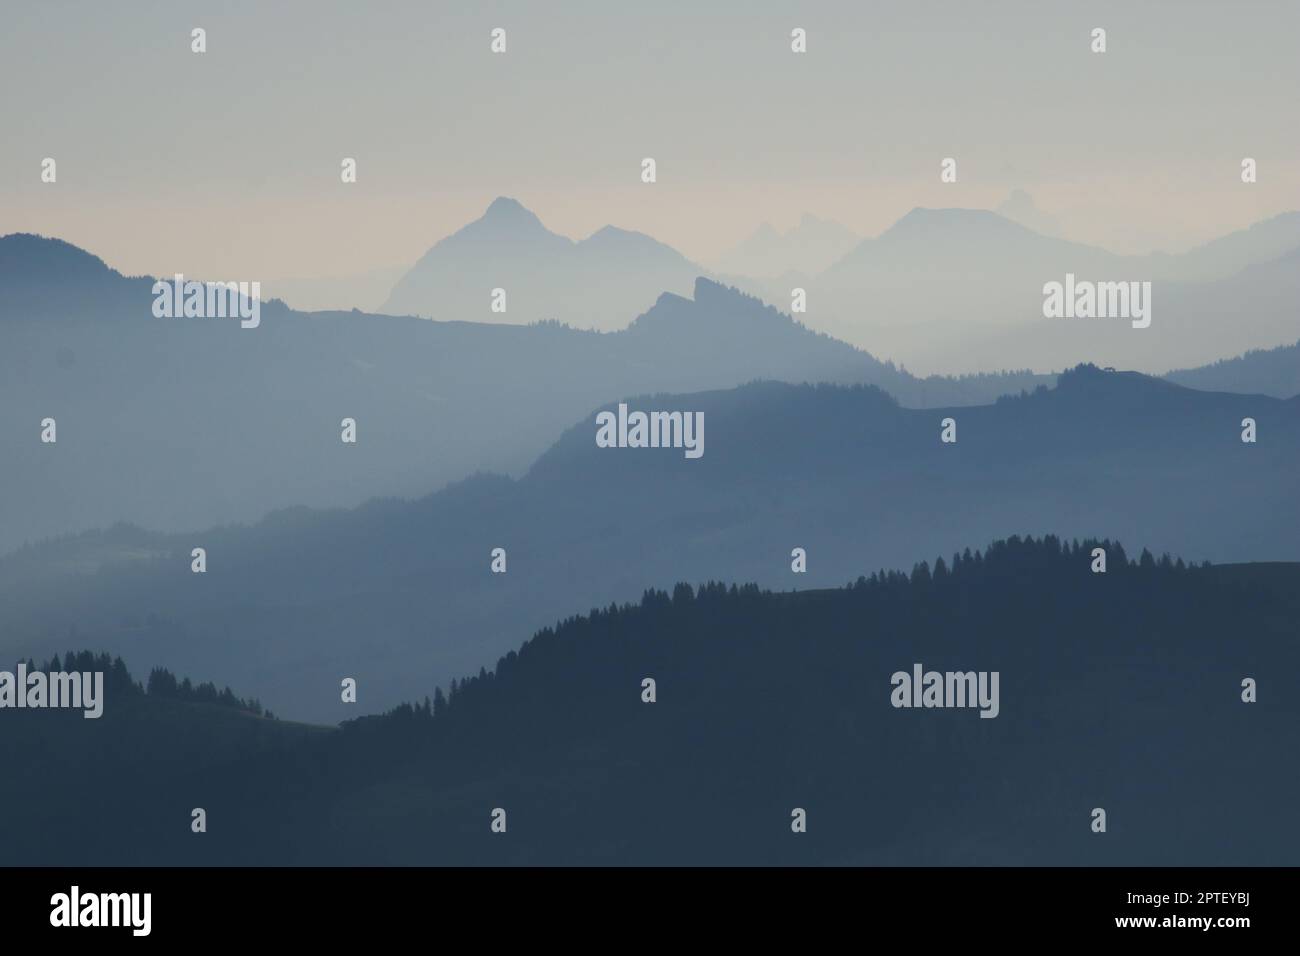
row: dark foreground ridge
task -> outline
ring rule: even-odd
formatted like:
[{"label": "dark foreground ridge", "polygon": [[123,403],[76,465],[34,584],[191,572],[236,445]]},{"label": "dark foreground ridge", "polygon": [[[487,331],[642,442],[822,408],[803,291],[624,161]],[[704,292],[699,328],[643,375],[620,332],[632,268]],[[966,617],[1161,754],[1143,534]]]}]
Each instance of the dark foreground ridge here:
[{"label": "dark foreground ridge", "polygon": [[[1276,747],[1300,730],[1296,702],[1279,688],[1300,663],[1293,623],[1300,618],[1300,563],[1190,567],[1146,554],[1132,561],[1112,542],[1066,543],[1050,538],[1013,538],[903,573],[884,571],[840,589],[780,593],[716,584],[646,592],[639,605],[611,606],[543,630],[496,665],[422,702],[329,729],[269,719],[237,707],[140,691],[125,673],[112,682],[102,719],[85,721],[77,712],[1,710],[0,755],[7,772],[0,813],[23,824],[5,836],[10,864],[908,864],[1256,864],[1293,862],[1300,842],[1291,818],[1300,789],[1297,764]],[[891,674],[924,669],[1000,673],[1000,707],[993,720],[973,708],[898,708],[891,705]],[[191,812],[206,810],[207,833],[191,832]],[[1258,703],[1242,701],[1246,678],[1258,682]],[[1096,547],[1107,550],[1107,572],[1092,572]],[[791,831],[796,808],[806,812],[807,833]],[[1106,810],[1107,832],[1092,832],[1096,808]],[[505,810],[506,832],[491,829],[495,810]],[[645,703],[645,678],[655,680],[655,703]]]}]

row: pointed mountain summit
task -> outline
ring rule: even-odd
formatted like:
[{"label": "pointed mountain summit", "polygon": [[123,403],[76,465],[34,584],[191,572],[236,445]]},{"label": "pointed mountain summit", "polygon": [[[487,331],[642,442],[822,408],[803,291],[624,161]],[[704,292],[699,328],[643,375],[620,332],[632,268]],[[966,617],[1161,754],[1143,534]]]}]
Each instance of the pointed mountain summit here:
[{"label": "pointed mountain summit", "polygon": [[[664,291],[686,292],[701,269],[671,248],[644,234],[606,226],[580,242],[547,230],[541,219],[514,198],[498,197],[488,206],[483,216],[435,244],[396,284],[381,311],[451,320],[520,324],[552,319],[580,328],[608,331],[623,328]],[[505,290],[504,310],[494,310],[494,289]]]},{"label": "pointed mountain summit", "polygon": [[541,225],[540,221],[537,216],[512,197],[499,196],[491,202],[481,219],[485,221],[502,222],[526,222],[532,224]]},{"label": "pointed mountain summit", "polygon": [[481,235],[500,240],[531,238],[544,241],[548,239],[570,241],[547,230],[539,218],[517,200],[509,197],[497,197],[487,208],[480,218],[464,227],[446,241],[469,235]]},{"label": "pointed mountain summit", "polygon": [[506,245],[534,254],[555,254],[572,245],[572,241],[548,230],[537,216],[513,198],[499,197],[488,206],[483,215],[435,244],[407,275],[408,277],[427,264],[435,267],[440,259],[459,255],[486,255],[487,251],[482,247]]}]

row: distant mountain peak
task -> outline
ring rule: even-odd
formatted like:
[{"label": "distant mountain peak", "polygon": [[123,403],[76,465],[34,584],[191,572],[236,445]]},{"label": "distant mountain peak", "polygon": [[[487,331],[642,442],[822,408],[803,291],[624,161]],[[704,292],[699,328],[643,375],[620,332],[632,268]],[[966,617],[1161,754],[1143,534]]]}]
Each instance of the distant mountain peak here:
[{"label": "distant mountain peak", "polygon": [[517,200],[511,197],[499,196],[491,202],[479,221],[508,225],[518,224],[542,226],[540,219]]},{"label": "distant mountain peak", "polygon": [[881,237],[913,233],[926,229],[958,226],[975,227],[996,227],[1018,231],[1025,229],[1002,215],[991,210],[954,207],[935,208],[915,207],[884,232]]},{"label": "distant mountain peak", "polygon": [[645,233],[634,230],[625,229],[612,225],[606,225],[590,235],[586,241],[592,241],[607,242],[611,241],[626,242],[646,242],[658,245],[664,245]]},{"label": "distant mountain peak", "polygon": [[[611,330],[626,328],[628,321],[663,291],[685,292],[701,270],[674,249],[643,233],[607,225],[581,241],[552,231],[514,197],[499,196],[490,203],[482,216],[437,242],[396,281],[380,312],[520,325],[552,318],[577,328]],[[509,318],[488,312],[488,291],[509,284]]]},{"label": "distant mountain peak", "polygon": [[526,214],[531,216],[531,212],[516,199],[512,197],[498,196],[489,204],[483,216],[496,216]]}]

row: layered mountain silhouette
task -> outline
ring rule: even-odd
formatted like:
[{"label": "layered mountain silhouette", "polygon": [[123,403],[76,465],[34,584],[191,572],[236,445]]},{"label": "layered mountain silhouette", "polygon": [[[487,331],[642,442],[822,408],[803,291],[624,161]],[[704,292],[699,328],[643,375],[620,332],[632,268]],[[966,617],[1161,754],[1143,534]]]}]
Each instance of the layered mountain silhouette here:
[{"label": "layered mountain silhouette", "polygon": [[1276,261],[1300,247],[1300,212],[1292,211],[1282,213],[1243,229],[1211,241],[1178,256],[1170,257],[1170,276],[1190,280],[1211,280],[1228,278],[1253,265]]},{"label": "layered mountain silhouette", "polygon": [[[58,240],[16,234],[0,239],[0,434],[4,434],[6,494],[0,501],[0,554],[26,541],[128,521],[164,531],[257,519],[275,507],[355,505],[374,495],[420,495],[480,469],[518,474],[566,428],[596,404],[629,392],[729,387],[759,378],[880,384],[907,404],[966,404],[1027,388],[1047,379],[1025,375],[920,380],[862,351],[813,332],[748,297],[699,279],[692,299],[657,292],[649,309],[622,332],[598,335],[550,323],[519,327],[344,313],[296,313],[275,301],[263,303],[260,328],[243,330],[235,319],[155,319],[151,278],[124,278],[94,256]],[[347,416],[358,422],[357,446],[340,443],[340,422]],[[57,445],[39,443],[41,420],[57,421]]]},{"label": "layered mountain silhouette", "polygon": [[[634,599],[646,587],[670,587],[676,580],[736,580],[780,588],[833,586],[876,568],[904,565],[1015,529],[1051,529],[1073,538],[1114,532],[1132,545],[1217,562],[1296,560],[1300,506],[1293,483],[1300,464],[1300,400],[1196,391],[1140,375],[1084,366],[1062,375],[1056,387],[978,407],[905,409],[878,388],[757,383],[730,390],[627,398],[631,409],[698,411],[705,415],[705,454],[689,460],[679,448],[599,448],[595,442],[597,407],[543,454],[520,480],[482,474],[415,501],[377,500],[351,511],[287,510],[252,525],[165,536],[121,527],[29,548],[0,561],[0,651],[42,657],[65,643],[70,629],[92,644],[241,687],[291,716],[332,721],[349,715],[336,692],[341,676],[355,676],[366,690],[358,704],[367,712],[415,695],[415,679],[441,681],[489,663],[522,633],[581,608]],[[207,548],[208,572],[191,574],[191,548]],[[807,573],[791,573],[792,549],[806,549]],[[507,551],[507,573],[491,573],[491,551]],[[1256,421],[1257,443],[1241,441],[1245,418]],[[941,443],[942,423],[955,421],[957,443]]]},{"label": "layered mountain silhouette", "polygon": [[1171,381],[1189,387],[1215,391],[1252,392],[1283,398],[1300,394],[1300,341],[1293,344],[1266,350],[1253,350],[1242,356],[1222,360],[1201,368],[1172,371],[1166,377]]},{"label": "layered mountain silhouette", "polygon": [[[1086,354],[1109,366],[1166,371],[1209,364],[1222,358],[1293,343],[1300,333],[1300,248],[1272,261],[1255,264],[1228,278],[1214,281],[1155,280],[1152,286],[1153,315],[1150,327],[1136,330],[1127,319],[1043,319],[1004,329],[987,328],[977,332],[952,330],[952,343],[961,345],[972,368],[988,362],[1014,356],[1030,367],[1055,355]],[[1124,275],[1137,275],[1131,268]]]},{"label": "layered mountain silhouette", "polygon": [[[516,200],[502,196],[493,201],[481,218],[435,244],[396,284],[380,312],[469,321],[521,324],[550,319],[583,329],[613,330],[623,328],[663,292],[687,295],[703,270],[669,247],[641,233],[608,226],[577,242],[549,231],[535,215]],[[506,290],[505,312],[492,311],[494,288]]]},{"label": "layered mountain silhouette", "polygon": [[[1122,256],[1080,243],[1042,235],[999,214],[981,209],[915,209],[878,237],[864,240],[823,273],[736,282],[772,303],[789,303],[792,286],[806,288],[808,312],[802,318],[811,326],[858,345],[869,341],[872,348],[926,372],[974,371],[991,366],[1058,370],[1089,354],[1109,364],[1158,374],[1292,341],[1300,331],[1299,299],[1300,213],[1287,213],[1179,255]],[[1067,273],[1091,282],[1152,281],[1153,321],[1148,329],[1133,329],[1126,319],[1048,319],[1043,316],[1044,283],[1064,281]]]},{"label": "layered mountain silhouette", "polygon": [[[717,263],[724,279],[784,311],[790,308],[793,288],[805,289],[808,312],[799,316],[808,326],[930,374],[957,374],[1018,367],[1050,373],[1091,355],[1110,365],[1159,374],[1293,341],[1300,330],[1299,297],[1300,212],[1287,212],[1180,254],[1122,255],[1036,231],[1008,216],[1036,223],[1031,199],[1004,206],[1007,215],[981,209],[914,209],[878,237],[858,241],[846,228],[808,215],[785,234],[765,225]],[[514,199],[497,198],[482,218],[435,245],[397,284],[383,311],[517,324],[550,317],[583,328],[620,329],[662,291],[684,294],[703,270],[650,236],[607,227],[578,243],[551,231]],[[1126,319],[1048,319],[1043,316],[1043,284],[1064,281],[1067,272],[1086,282],[1152,282],[1152,327],[1134,330]],[[492,289],[506,290],[507,312],[491,312]]]},{"label": "layered mountain silhouette", "polygon": [[[1292,623],[1300,616],[1300,564],[1189,566],[1105,540],[1000,540],[984,550],[860,578],[849,587],[783,594],[720,584],[646,591],[629,603],[566,618],[465,680],[423,685],[415,702],[332,730],[298,725],[183,696],[155,671],[144,691],[119,665],[100,721],[85,721],[76,713],[17,711],[6,715],[22,732],[0,735],[0,759],[20,775],[0,791],[0,814],[24,822],[5,837],[10,864],[449,864],[1286,865],[1300,852],[1293,816],[1300,771],[1276,749],[1300,730],[1300,707],[1277,683],[1300,664]],[[918,666],[940,672],[998,672],[998,716],[982,720],[977,708],[894,708],[892,674]],[[206,809],[209,834],[190,834],[190,809]],[[1258,680],[1258,703],[1242,702],[1243,679]],[[1090,571],[1097,546],[1108,551],[1107,573]],[[1091,832],[1096,807],[1108,814],[1105,834]],[[496,809],[505,812],[506,833],[490,829]],[[803,812],[807,832],[792,831],[796,809]],[[645,702],[646,679],[654,680],[655,702]],[[405,654],[388,666],[419,667]]]}]

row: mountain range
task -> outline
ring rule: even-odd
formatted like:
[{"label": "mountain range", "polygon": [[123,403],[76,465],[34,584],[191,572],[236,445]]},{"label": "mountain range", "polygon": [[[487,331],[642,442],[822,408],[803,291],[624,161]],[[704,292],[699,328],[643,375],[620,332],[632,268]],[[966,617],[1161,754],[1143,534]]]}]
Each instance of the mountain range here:
[{"label": "mountain range", "polygon": [[[358,313],[299,313],[274,300],[265,303],[265,327],[251,332],[223,322],[155,319],[150,312],[152,279],[124,277],[87,252],[57,240],[15,234],[0,241],[0,424],[12,442],[6,476],[15,493],[0,505],[0,553],[26,541],[128,521],[164,531],[255,519],[278,506],[353,506],[375,495],[418,496],[479,469],[517,475],[564,429],[596,404],[622,395],[726,388],[754,380],[875,384],[913,408],[978,404],[1054,381],[1054,375],[1023,372],[918,378],[892,362],[813,330],[822,323],[825,289],[873,276],[874,290],[911,288],[927,303],[970,285],[1008,288],[1005,246],[1015,246],[1016,270],[1046,272],[1059,259],[1114,272],[1120,258],[1037,235],[990,212],[916,211],[878,239],[867,240],[808,287],[810,313],[793,318],[703,277],[684,279],[694,298],[663,291],[627,294],[652,304],[617,332],[599,334],[548,323],[506,328],[488,321],[431,321]],[[1300,373],[1296,349],[1273,351],[1261,378],[1262,358],[1223,365],[1252,346],[1296,342],[1297,320],[1290,305],[1300,293],[1299,250],[1255,264],[1296,239],[1297,217],[1288,213],[1179,257],[1149,257],[1141,267],[1173,283],[1157,287],[1156,318],[1147,330],[1095,319],[984,326],[961,318],[886,322],[868,335],[856,321],[844,327],[849,337],[891,339],[891,327],[977,367],[1016,368],[1003,357],[1058,356],[1119,367],[1177,365],[1177,356],[1219,348],[1213,373],[1185,365],[1170,379],[1232,391],[1290,397]],[[507,249],[530,258],[536,245],[599,272],[614,259],[626,266],[682,260],[647,238],[606,228],[581,244],[554,235],[517,202],[501,199],[479,220],[425,257],[440,262],[447,248],[469,256]],[[48,416],[61,422],[59,451],[20,438]],[[339,424],[347,416],[361,423],[360,455],[340,455]],[[666,281],[652,270],[637,280],[643,290]],[[602,278],[622,288],[622,264]],[[639,252],[647,241],[660,251],[646,258]],[[1177,277],[1196,274],[1213,279],[1195,283]]]},{"label": "mountain range", "polygon": [[[1065,367],[1087,354],[1102,363],[1157,374],[1294,341],[1300,326],[1296,303],[1300,300],[1300,213],[1287,213],[1179,255],[1120,256],[1095,247],[1042,235],[988,210],[915,209],[877,238],[864,240],[830,268],[815,276],[786,276],[781,282],[736,280],[740,287],[771,302],[789,302],[792,287],[805,288],[808,324],[854,344],[865,343],[914,369],[942,373],[979,370],[993,363],[1042,371]],[[1149,328],[1133,329],[1127,319],[1045,319],[1043,285],[1064,281],[1068,273],[1090,282],[1151,282],[1152,320]]]},{"label": "mountain range", "polygon": [[714,264],[718,273],[725,275],[760,277],[779,277],[788,274],[816,274],[828,268],[850,251],[862,238],[842,224],[805,213],[794,227],[780,233],[768,222],[762,223],[753,234],[733,248],[720,255]]},{"label": "mountain range", "polygon": [[[691,460],[678,449],[598,448],[595,408],[565,433],[518,479],[482,473],[418,500],[378,499],[353,510],[288,509],[250,526],[227,526],[180,534],[156,534],[123,525],[24,549],[0,561],[0,651],[42,657],[77,637],[84,642],[240,687],[295,717],[335,721],[347,715],[336,690],[344,675],[359,679],[366,713],[415,694],[415,680],[441,682],[489,663],[523,633],[584,607],[607,605],[680,580],[754,581],[775,588],[829,586],[1021,528],[1078,537],[1116,534],[1135,546],[1218,562],[1296,560],[1300,507],[1293,481],[1300,464],[1300,400],[1197,391],[1140,375],[1081,366],[1034,392],[982,406],[909,410],[875,387],[763,383],[690,394],[628,396],[629,408],[698,411],[705,420],[705,453]],[[191,573],[191,550],[206,548],[207,573]],[[795,548],[806,550],[806,573],[792,573]],[[1255,420],[1256,443],[1241,441],[1245,418]],[[497,547],[508,555],[505,574],[491,569]],[[941,441],[947,419],[955,429],[955,444]]]},{"label": "mountain range", "polygon": [[1169,373],[1165,378],[1178,384],[1206,390],[1265,394],[1277,397],[1286,397],[1300,394],[1300,340],[1293,344],[1268,349],[1252,350],[1241,356],[1222,360],[1196,369],[1176,370]]},{"label": "mountain range", "polygon": [[[1021,201],[1004,207],[1009,215],[980,209],[914,209],[878,237],[858,240],[847,228],[809,215],[785,234],[767,225],[719,260],[717,277],[789,312],[795,289],[804,289],[808,311],[796,316],[813,328],[926,373],[947,375],[1012,368],[1051,372],[1090,356],[1101,363],[1159,374],[1293,341],[1300,329],[1296,305],[1300,291],[1300,212],[1287,212],[1179,254],[1128,256],[1035,231],[1007,216],[1038,222]],[[683,294],[704,270],[649,236],[608,227],[579,242],[549,232],[536,216],[512,199],[498,198],[483,217],[433,246],[397,284],[382,311],[514,323],[553,318],[581,328],[618,329],[662,291]],[[1152,327],[1135,331],[1124,319],[1045,319],[1043,286],[1069,273],[1089,282],[1152,282]],[[492,289],[507,290],[507,312],[491,312]]]},{"label": "mountain range", "polygon": [[[273,300],[263,304],[260,327],[246,330],[229,319],[162,319],[152,316],[152,278],[125,278],[89,253],[57,240],[16,234],[0,239],[0,434],[4,441],[6,494],[0,501],[0,553],[44,537],[129,521],[162,531],[257,519],[271,509],[296,505],[352,507],[375,495],[419,496],[480,469],[516,475],[592,406],[627,393],[725,388],[757,379],[876,384],[908,403],[951,405],[984,402],[1050,379],[1026,374],[920,379],[853,347],[814,332],[761,303],[706,280],[693,281],[693,299],[662,292],[621,332],[602,334],[546,323],[518,327],[349,313],[298,313]],[[40,423],[48,417],[57,421],[57,444],[40,444]],[[356,446],[340,443],[343,418],[358,422]]]},{"label": "mountain range", "polygon": [[[703,271],[674,250],[644,234],[608,226],[577,242],[549,231],[534,214],[512,198],[500,197],[492,202],[482,217],[434,245],[396,284],[380,312],[459,320],[524,324],[552,318],[580,329],[620,330],[665,292],[687,295]],[[505,290],[504,311],[493,311],[493,289]]]},{"label": "mountain range", "polygon": [[[771,594],[751,585],[678,585],[544,627],[478,672],[436,687],[427,680],[413,702],[330,729],[268,719],[235,698],[156,669],[138,684],[121,661],[69,653],[61,666],[105,670],[107,699],[98,721],[65,712],[13,711],[4,716],[17,731],[0,735],[0,758],[11,771],[0,794],[0,815],[24,823],[6,833],[5,860],[12,865],[627,865],[1288,865],[1300,850],[1292,820],[1300,772],[1277,748],[1300,730],[1300,711],[1284,677],[1300,666],[1292,627],[1300,612],[1300,564],[1189,566],[1107,541],[1011,538],[828,589]],[[999,674],[998,717],[984,720],[974,708],[896,708],[891,675],[914,667]],[[1105,575],[1090,572],[1098,546],[1110,555]],[[419,672],[417,656],[408,652],[386,663]],[[194,807],[205,810],[207,833],[190,831]],[[1258,701],[1243,703],[1244,679],[1258,681]],[[1092,832],[1097,807],[1106,812],[1106,832]]]}]

